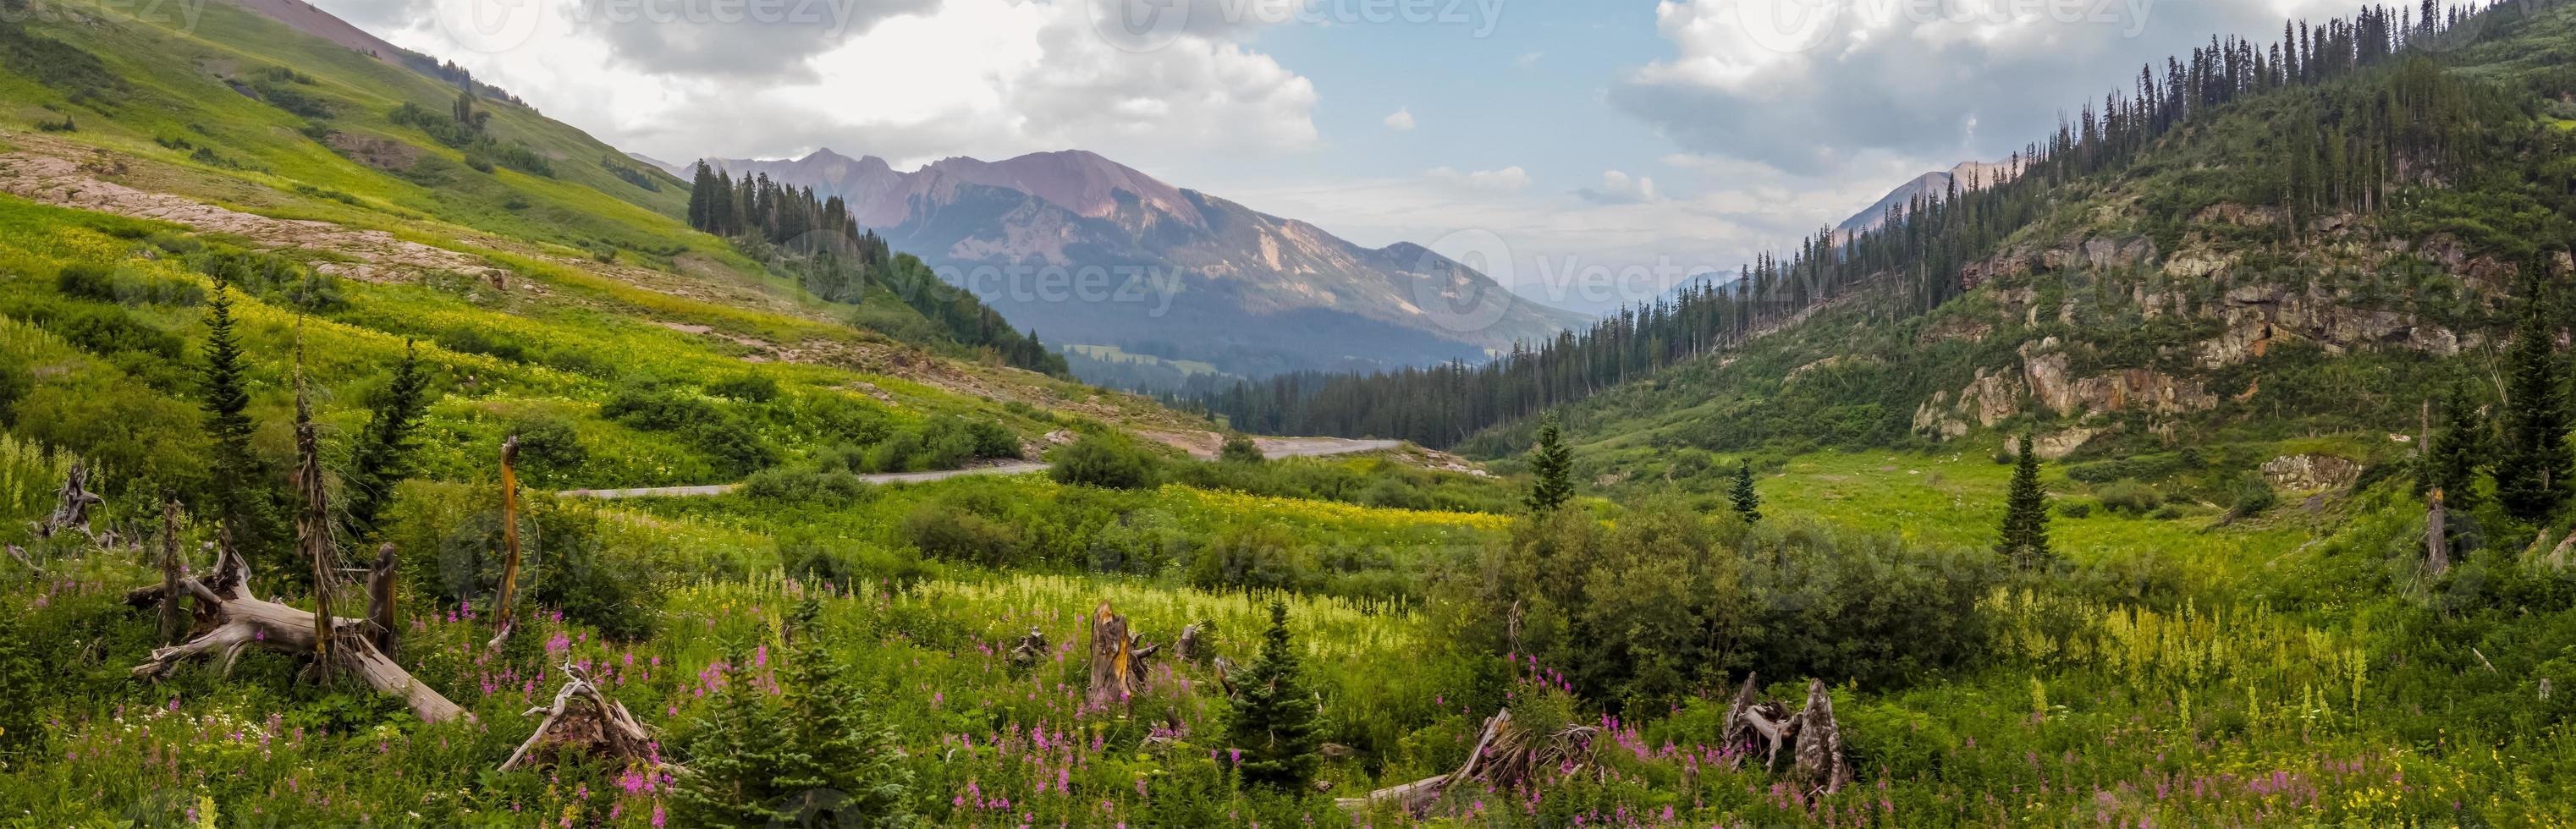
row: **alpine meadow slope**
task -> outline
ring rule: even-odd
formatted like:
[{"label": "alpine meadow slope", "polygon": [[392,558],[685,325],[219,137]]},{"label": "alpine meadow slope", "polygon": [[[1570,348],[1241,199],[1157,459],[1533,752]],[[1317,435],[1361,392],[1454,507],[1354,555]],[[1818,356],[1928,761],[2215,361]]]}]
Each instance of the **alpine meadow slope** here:
[{"label": "alpine meadow slope", "polygon": [[[2021,153],[2010,181],[1904,195],[1902,215],[1843,239],[1830,227],[1715,284],[1471,362],[1218,384],[1190,410],[1068,381],[1039,341],[1209,379],[1224,367],[1145,343],[1087,344],[936,280],[859,199],[750,176],[670,175],[432,60],[371,54],[220,2],[194,21],[0,14],[0,826],[1872,826],[2549,826],[2576,823],[2576,508],[2570,507],[2568,238],[2576,233],[2576,5],[2369,11],[2253,43],[2216,40]],[[1304,230],[1086,158],[953,164],[936,194],[1012,203],[1110,242],[1167,240],[1153,262],[1203,268]],[[1313,238],[1316,271],[1404,294],[1403,251],[1355,251]],[[1257,433],[1412,439],[1283,442]]]}]

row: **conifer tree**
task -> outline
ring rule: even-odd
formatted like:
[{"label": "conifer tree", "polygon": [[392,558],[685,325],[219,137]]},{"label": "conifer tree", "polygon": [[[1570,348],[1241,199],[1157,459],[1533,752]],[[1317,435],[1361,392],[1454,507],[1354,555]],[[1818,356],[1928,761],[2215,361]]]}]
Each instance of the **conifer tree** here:
[{"label": "conifer tree", "polygon": [[2570,469],[2564,392],[2554,337],[2544,311],[2548,304],[2545,290],[2535,284],[2514,342],[2502,445],[2495,472],[2499,499],[2510,514],[2525,521],[2543,521],[2566,499]]},{"label": "conifer tree", "polygon": [[208,431],[214,454],[211,481],[216,515],[240,550],[274,550],[276,506],[266,465],[251,446],[256,426],[246,411],[249,404],[242,350],[234,328],[233,301],[229,283],[218,277],[207,303],[208,340],[203,350],[206,362],[202,379]]},{"label": "conifer tree", "polygon": [[[900,763],[893,738],[840,664],[823,649],[823,637],[810,629],[816,609],[809,603],[794,614],[804,642],[785,663],[779,677],[782,693],[774,700],[743,673],[731,677],[692,726],[687,769],[670,796],[678,823],[689,826],[764,827],[776,826],[899,827],[916,825],[919,819],[910,800],[910,772]],[[738,666],[746,661],[737,656],[727,661]]]},{"label": "conifer tree", "polygon": [[1525,503],[1534,513],[1549,513],[1569,501],[1573,494],[1571,449],[1564,444],[1558,419],[1551,413],[1542,421],[1530,458],[1530,468],[1534,479]]},{"label": "conifer tree", "polygon": [[2001,540],[1995,550],[2017,566],[2025,568],[2048,561],[2053,557],[2048,536],[2047,498],[2039,480],[2040,462],[2034,450],[2032,437],[2026,433],[2017,440],[2018,460],[2008,493],[2007,510],[2001,526]]},{"label": "conifer tree", "polygon": [[1288,613],[1284,602],[1274,599],[1271,606],[1272,624],[1265,636],[1258,658],[1239,681],[1227,734],[1230,747],[1240,752],[1237,766],[1245,783],[1284,789],[1300,789],[1312,779],[1319,760],[1316,701],[1302,679],[1302,670],[1287,627]]},{"label": "conifer tree", "polygon": [[808,632],[805,645],[788,661],[783,698],[787,716],[795,726],[780,768],[774,773],[775,787],[789,793],[782,810],[805,826],[896,827],[913,825],[917,820],[909,800],[910,771],[900,764],[893,737],[846,674],[846,667],[831,657],[822,645],[823,637]]},{"label": "conifer tree", "polygon": [[708,229],[710,224],[710,198],[713,191],[711,168],[702,159],[694,167],[692,185],[687,214],[689,227],[703,231]]},{"label": "conifer tree", "polygon": [[2470,401],[2467,383],[2453,383],[2446,392],[2441,409],[2442,424],[2427,446],[2422,485],[2429,491],[2436,488],[2443,493],[2446,504],[2456,508],[2470,508],[2480,499],[2475,486],[2477,478],[2491,456],[2492,428]]},{"label": "conifer tree", "polygon": [[1735,511],[1748,523],[1759,522],[1762,518],[1759,508],[1761,502],[1748,461],[1742,461],[1735,475],[1731,499]]},{"label": "conifer tree", "polygon": [[[774,771],[786,765],[787,746],[780,736],[791,732],[779,707],[742,675],[728,678],[691,726],[686,771],[669,793],[674,817],[682,826],[759,827],[794,824],[793,817],[780,809],[791,792],[779,789]],[[737,666],[746,661],[738,655],[726,661]]]},{"label": "conifer tree", "polygon": [[380,513],[392,495],[392,487],[408,474],[413,443],[412,436],[426,407],[428,376],[421,370],[415,343],[407,341],[405,354],[376,405],[352,455],[349,471],[342,479],[349,498],[343,522],[351,541],[367,541],[376,536]]}]

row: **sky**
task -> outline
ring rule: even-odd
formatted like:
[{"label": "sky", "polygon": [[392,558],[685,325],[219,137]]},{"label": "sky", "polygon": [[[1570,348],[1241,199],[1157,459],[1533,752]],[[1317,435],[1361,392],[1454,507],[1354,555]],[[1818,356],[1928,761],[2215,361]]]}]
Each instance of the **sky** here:
[{"label": "sky", "polygon": [[1414,241],[1461,258],[1534,299],[1589,312],[1656,296],[1680,281],[1726,270],[1843,219],[1910,178],[1969,160],[2000,161],[2053,128],[2061,114],[2133,85],[2140,67],[2230,33],[2276,40],[2286,18],[2326,19],[2358,8],[2352,0],[794,0],[311,0],[391,42],[459,63],[547,113],[621,148],[680,163],[700,157],[796,157],[820,148],[885,158],[904,170],[950,155],[996,159],[1033,151],[1086,148],[1175,184],[1316,225],[1365,246]]}]

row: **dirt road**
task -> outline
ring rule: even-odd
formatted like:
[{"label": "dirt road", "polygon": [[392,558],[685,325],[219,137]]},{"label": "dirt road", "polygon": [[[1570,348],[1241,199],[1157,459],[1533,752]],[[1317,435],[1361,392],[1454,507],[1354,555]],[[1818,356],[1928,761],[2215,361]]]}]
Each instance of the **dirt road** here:
[{"label": "dirt road", "polygon": [[[1400,441],[1333,438],[1259,438],[1255,441],[1267,458],[1318,457],[1379,451],[1399,447]],[[1010,475],[1042,472],[1050,468],[1050,464],[1026,461],[1014,461],[999,464],[942,471],[862,475],[860,480],[872,484],[921,483],[971,475]],[[738,490],[743,484],[733,484],[615,489],[581,489],[558,492],[558,496],[615,499],[650,497],[702,497],[722,495]]]}]

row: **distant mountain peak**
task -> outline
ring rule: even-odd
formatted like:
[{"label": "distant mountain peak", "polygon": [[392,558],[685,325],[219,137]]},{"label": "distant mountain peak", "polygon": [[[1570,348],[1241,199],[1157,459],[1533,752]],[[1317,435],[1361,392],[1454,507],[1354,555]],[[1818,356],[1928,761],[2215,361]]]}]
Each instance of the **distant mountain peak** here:
[{"label": "distant mountain peak", "polygon": [[1846,241],[1859,234],[1875,229],[1884,223],[1892,206],[1900,210],[1917,196],[1944,196],[1953,185],[1963,190],[1975,187],[1985,187],[2007,182],[2018,175],[2019,171],[2011,162],[1965,161],[1948,170],[1925,173],[1898,186],[1874,203],[1836,225],[1834,234],[1838,240]]},{"label": "distant mountain peak", "polygon": [[[1580,315],[1517,301],[1492,323],[1466,331],[1424,306],[1462,296],[1510,296],[1487,276],[1415,243],[1365,249],[1304,221],[1265,214],[1220,197],[1184,189],[1094,152],[1067,148],[990,161],[964,156],[942,158],[905,173],[878,158],[818,150],[796,160],[708,160],[735,175],[755,173],[846,200],[860,224],[884,234],[893,246],[951,271],[996,268],[1000,278],[971,285],[1016,323],[1035,327],[1057,343],[1101,346],[1144,345],[1206,356],[1224,371],[1248,375],[1297,369],[1380,368],[1474,358],[1581,323]],[[1076,269],[1121,280],[1143,272],[1163,281],[1152,286],[1113,284],[1099,300],[1048,299],[1048,285],[1010,275],[1032,266]]]}]

